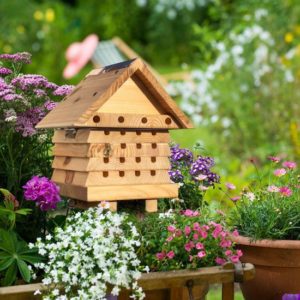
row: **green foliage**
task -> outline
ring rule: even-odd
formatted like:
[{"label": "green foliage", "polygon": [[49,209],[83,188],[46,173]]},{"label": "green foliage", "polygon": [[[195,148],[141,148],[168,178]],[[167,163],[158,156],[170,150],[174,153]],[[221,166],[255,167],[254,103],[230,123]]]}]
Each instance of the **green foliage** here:
[{"label": "green foliage", "polygon": [[6,286],[14,284],[18,277],[19,273],[25,282],[29,282],[31,279],[31,272],[29,266],[42,261],[35,248],[30,249],[25,241],[19,240],[16,234],[12,231],[7,231],[0,228],[0,271],[1,285]]}]

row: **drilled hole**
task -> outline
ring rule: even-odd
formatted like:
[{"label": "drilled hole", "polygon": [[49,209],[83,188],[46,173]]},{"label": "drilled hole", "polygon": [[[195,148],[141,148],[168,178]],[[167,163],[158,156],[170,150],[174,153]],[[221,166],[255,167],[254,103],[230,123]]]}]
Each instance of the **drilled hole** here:
[{"label": "drilled hole", "polygon": [[93,95],[94,96],[96,96],[98,92],[94,92]]},{"label": "drilled hole", "polygon": [[124,130],[120,131],[121,136],[122,135],[125,135],[126,133],[126,131],[122,131]]},{"label": "drilled hole", "polygon": [[155,176],[156,175],[156,171],[155,170],[151,170],[150,172],[151,176]]},{"label": "drilled hole", "polygon": [[152,131],[152,135],[155,136],[157,133],[154,131]]},{"label": "drilled hole", "polygon": [[121,149],[125,149],[126,147],[126,143],[121,143]]},{"label": "drilled hole", "polygon": [[151,162],[154,163],[156,162],[156,157],[151,157]]},{"label": "drilled hole", "polygon": [[106,135],[109,135],[110,133],[110,131],[104,131],[105,136]]},{"label": "drilled hole", "polygon": [[142,121],[143,124],[147,123],[147,121],[148,121],[146,117],[143,117],[141,121]]},{"label": "drilled hole", "polygon": [[141,157],[136,157],[135,160],[138,164],[139,163],[141,162]]},{"label": "drilled hole", "polygon": [[80,97],[77,97],[74,101],[74,103],[78,102],[80,99]]},{"label": "drilled hole", "polygon": [[106,157],[103,159],[104,163],[109,163],[109,159],[110,158]]},{"label": "drilled hole", "polygon": [[120,157],[120,163],[124,163],[125,162],[125,158],[124,157]]},{"label": "drilled hole", "polygon": [[140,171],[135,171],[135,176],[138,176],[136,177],[140,176],[141,172],[140,174]]},{"label": "drilled hole", "polygon": [[125,172],[123,171],[119,171],[119,175],[120,177],[124,177],[125,176]]},{"label": "drilled hole", "polygon": [[136,131],[136,135],[141,135],[141,132],[140,131]]},{"label": "drilled hole", "polygon": [[94,124],[95,123],[99,123],[100,121],[100,117],[98,116],[94,116],[93,119]]},{"label": "drilled hole", "polygon": [[157,144],[156,143],[152,143],[152,148],[155,149],[157,148]]},{"label": "drilled hole", "polygon": [[141,143],[137,143],[136,146],[137,149],[141,149],[142,148],[142,144]]},{"label": "drilled hole", "polygon": [[115,73],[116,74],[120,71],[118,70],[116,70]]},{"label": "drilled hole", "polygon": [[167,117],[165,120],[165,123],[168,125],[170,125],[172,122],[171,118]]},{"label": "drilled hole", "polygon": [[104,171],[103,173],[103,177],[108,177],[109,176],[109,172],[108,171]]},{"label": "drilled hole", "polygon": [[119,116],[118,118],[118,122],[121,123],[123,123],[125,119],[124,118],[123,116]]}]

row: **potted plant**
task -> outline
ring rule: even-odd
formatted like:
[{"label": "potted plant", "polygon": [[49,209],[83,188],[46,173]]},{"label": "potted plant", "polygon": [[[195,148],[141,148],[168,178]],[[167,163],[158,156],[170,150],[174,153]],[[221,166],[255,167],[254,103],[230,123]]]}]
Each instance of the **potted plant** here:
[{"label": "potted plant", "polygon": [[284,293],[300,293],[300,287],[299,285],[300,271],[300,190],[298,170],[295,162],[287,161],[283,161],[278,157],[270,157],[271,164],[264,173],[257,173],[257,180],[247,189],[243,190],[240,196],[232,197],[235,205],[231,215],[231,224],[240,232],[241,236],[232,237],[244,254],[242,261],[252,262],[256,268],[256,276],[254,280],[242,284],[241,288],[246,299],[281,299]]}]

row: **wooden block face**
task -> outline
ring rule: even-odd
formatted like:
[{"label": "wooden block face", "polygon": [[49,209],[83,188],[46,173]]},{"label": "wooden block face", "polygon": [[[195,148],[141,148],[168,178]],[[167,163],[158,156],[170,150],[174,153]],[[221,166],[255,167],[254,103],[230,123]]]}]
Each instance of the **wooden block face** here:
[{"label": "wooden block face", "polygon": [[170,162],[168,157],[122,157],[118,158],[114,157],[94,158],[67,157],[61,157],[58,156],[54,158],[52,166],[55,169],[78,171],[84,172],[91,171],[96,171],[125,170],[166,170],[170,169]]},{"label": "wooden block face", "polygon": [[52,180],[57,183],[62,183],[85,187],[96,186],[130,185],[137,184],[163,184],[172,183],[167,170],[147,170],[139,171],[141,170],[133,171],[113,171],[91,172],[80,172],[61,170],[55,169],[53,173]]},{"label": "wooden block face", "polygon": [[149,131],[135,130],[131,131],[127,130],[102,130],[82,129],[78,129],[73,137],[64,130],[56,130],[52,139],[53,143],[110,143],[114,142],[127,143],[168,143],[171,141],[170,136],[168,131]]},{"label": "wooden block face", "polygon": [[174,120],[170,115],[163,115],[129,114],[95,113],[85,124],[74,124],[76,128],[76,126],[84,127],[114,128],[134,128],[138,129],[142,128],[165,129],[175,129],[179,128],[179,127]]},{"label": "wooden block face", "polygon": [[108,157],[154,157],[160,156],[161,157],[165,157],[170,155],[170,149],[168,144],[162,143],[138,143],[134,144],[132,143],[110,144],[78,144],[73,143],[69,144],[55,144],[53,148],[53,152],[54,156],[81,157],[95,157],[99,158]]},{"label": "wooden block face", "polygon": [[148,184],[144,185],[129,185],[124,188],[124,185],[112,186],[86,187],[78,187],[78,186],[59,183],[61,195],[75,199],[86,201],[104,201],[127,200],[147,199],[162,198],[171,198],[178,197],[178,185],[173,183],[171,184],[160,184],[152,185]]}]

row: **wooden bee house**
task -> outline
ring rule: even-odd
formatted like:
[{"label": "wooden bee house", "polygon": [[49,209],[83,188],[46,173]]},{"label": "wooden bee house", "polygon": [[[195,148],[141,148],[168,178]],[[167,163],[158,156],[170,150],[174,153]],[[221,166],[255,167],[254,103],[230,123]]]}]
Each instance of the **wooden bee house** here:
[{"label": "wooden bee house", "polygon": [[178,186],[170,181],[168,171],[170,167],[169,159],[170,151],[169,146],[170,138],[168,130],[182,128],[192,128],[191,123],[166,92],[141,60],[136,59],[94,70],[87,75],[75,88],[71,94],[60,103],[38,124],[36,128],[55,128],[53,153],[54,155],[52,180],[60,186],[61,195],[74,199],[87,202],[111,201],[115,209],[117,200],[132,200],[137,199],[146,200],[146,211],[155,211],[157,206],[156,198],[172,198],[178,196]]}]

